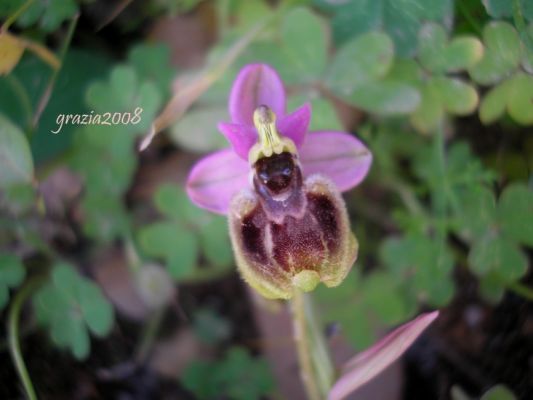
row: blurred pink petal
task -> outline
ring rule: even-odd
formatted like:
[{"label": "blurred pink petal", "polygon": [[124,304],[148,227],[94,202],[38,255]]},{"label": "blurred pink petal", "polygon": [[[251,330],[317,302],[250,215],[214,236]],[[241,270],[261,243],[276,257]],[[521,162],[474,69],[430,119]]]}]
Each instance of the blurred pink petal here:
[{"label": "blurred pink petal", "polygon": [[312,132],[308,134],[303,145],[299,150],[300,158],[305,176],[317,173],[328,176],[337,186],[340,191],[347,191],[359,184],[366,176],[372,162],[372,154],[363,143],[351,135],[341,132],[319,131],[321,132]]},{"label": "blurred pink petal", "polygon": [[232,122],[253,127],[253,114],[256,108],[261,105],[265,105],[271,108],[276,115],[281,116],[285,114],[286,104],[285,90],[282,82],[276,71],[269,66],[264,64],[250,64],[243,68],[239,73],[232,87],[229,103],[229,111]]},{"label": "blurred pink petal", "polygon": [[250,148],[254,145],[257,140],[257,135],[256,131],[252,126],[222,122],[218,124],[218,128],[231,144],[236,154],[243,159],[247,161]]},{"label": "blurred pink petal", "polygon": [[207,156],[198,161],[193,167],[187,179],[186,188],[189,197],[196,205],[216,213],[223,214],[227,214],[230,200],[234,194],[248,185],[248,179],[249,165],[235,154],[232,150],[227,149],[218,151]]},{"label": "blurred pink petal", "polygon": [[438,311],[424,314],[396,329],[369,349],[359,354],[350,360],[344,367],[341,376],[334,385],[329,394],[328,400],[341,400],[379,374],[400,357],[420,335],[439,315]]},{"label": "blurred pink petal", "polygon": [[303,143],[310,123],[311,115],[311,107],[309,103],[306,103],[292,113],[285,116],[281,116],[277,124],[277,128],[282,135],[290,138],[299,148]]}]

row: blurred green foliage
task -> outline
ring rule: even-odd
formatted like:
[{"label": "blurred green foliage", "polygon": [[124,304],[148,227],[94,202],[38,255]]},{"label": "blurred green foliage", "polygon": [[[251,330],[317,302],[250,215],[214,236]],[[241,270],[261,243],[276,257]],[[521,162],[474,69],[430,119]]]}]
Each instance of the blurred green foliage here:
[{"label": "blurred green foliage", "polygon": [[[265,62],[277,69],[287,86],[289,110],[309,101],[313,109],[311,130],[356,130],[375,156],[368,184],[370,197],[346,197],[362,247],[359,261],[339,289],[318,288],[317,295],[324,322],[338,322],[347,339],[359,349],[371,344],[378,329],[407,320],[420,306],[443,307],[453,300],[456,290],[454,271],[463,268],[479,281],[479,293],[489,301],[500,301],[505,290],[516,288],[528,270],[527,248],[533,247],[533,195],[531,178],[533,141],[525,135],[509,149],[475,153],[464,139],[473,134],[476,148],[483,148],[482,124],[500,135],[502,142],[533,123],[533,7],[529,1],[375,0],[308,0],[280,2],[287,7],[277,15],[271,1],[224,0],[209,4],[217,20],[217,39],[207,55],[207,64],[217,66],[230,47],[266,18],[276,16],[181,118],[167,130],[170,145],[195,155],[228,146],[215,124],[229,119],[226,100],[237,71],[248,62]],[[234,264],[225,219],[195,208],[179,184],[157,183],[150,204],[134,204],[130,195],[142,163],[136,147],[172,94],[173,79],[178,76],[181,85],[202,71],[177,71],[170,63],[170,49],[164,45],[139,41],[118,55],[81,38],[68,48],[57,74],[31,52],[26,52],[10,74],[0,77],[0,246],[0,307],[9,303],[9,290],[18,288],[27,274],[25,255],[44,255],[51,272],[44,286],[33,297],[33,308],[40,323],[48,328],[53,342],[81,359],[89,355],[89,332],[100,337],[110,332],[114,313],[95,283],[60,262],[62,249],[38,230],[38,221],[47,216],[41,185],[57,166],[69,166],[82,181],[72,228],[90,254],[123,243],[134,247],[141,264],[160,263],[176,284],[213,279],[231,270]],[[184,384],[200,398],[223,394],[235,399],[255,398],[272,392],[272,381],[264,363],[235,348],[221,362],[197,362],[190,365],[183,377]],[[35,1],[14,23],[16,36],[57,48],[56,42],[64,40],[66,24],[90,5],[90,1]],[[161,0],[139,4],[137,19],[118,20],[114,28],[127,32],[137,29],[146,18],[193,11],[202,1],[177,2]],[[231,333],[229,322],[202,308],[193,318],[194,331],[204,343],[223,343]],[[59,122],[59,114],[102,114],[129,113],[129,123],[79,125]],[[1,1],[0,17],[6,19],[24,4],[23,0]],[[519,292],[531,298],[531,288]]]},{"label": "blurred green foliage", "polygon": [[114,319],[113,308],[103,295],[99,287],[90,280],[80,276],[70,264],[56,264],[52,270],[50,279],[35,295],[33,299],[37,320],[48,329],[52,340],[57,346],[68,348],[77,359],[84,359],[89,355],[90,347],[89,332],[100,337],[106,336],[110,332]]},{"label": "blurred green foliage", "polygon": [[218,362],[210,362],[194,361],[187,367],[182,376],[183,384],[200,399],[210,399],[222,396],[237,400],[256,399],[271,394],[274,388],[274,383],[265,361],[257,358],[253,358],[242,348],[236,347],[229,349],[224,359]]}]

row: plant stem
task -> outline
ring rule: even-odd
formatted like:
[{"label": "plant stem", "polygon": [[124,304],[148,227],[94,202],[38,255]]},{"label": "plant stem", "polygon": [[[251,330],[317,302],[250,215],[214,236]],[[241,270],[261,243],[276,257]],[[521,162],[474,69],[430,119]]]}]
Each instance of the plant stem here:
[{"label": "plant stem", "polygon": [[533,288],[531,288],[519,282],[512,282],[510,283],[506,283],[506,287],[510,290],[530,301],[533,301]]},{"label": "plant stem", "polygon": [[10,25],[15,22],[22,13],[24,13],[34,0],[28,0],[20,7],[13,14],[7,18],[3,25],[2,24],[1,31],[3,32],[7,31]]},{"label": "plant stem", "polygon": [[60,71],[63,65],[66,54],[71,42],[79,17],[79,13],[74,16],[70,22],[67,32],[66,37],[60,50],[59,55],[60,64],[58,68],[53,71],[48,84],[37,105],[34,117],[33,118],[33,128],[35,129],[43,112],[47,105],[53,91],[54,86]]},{"label": "plant stem", "polygon": [[26,395],[29,400],[36,400],[37,396],[23,358],[20,347],[19,334],[19,318],[22,307],[27,299],[42,282],[42,277],[36,277],[29,281],[16,295],[9,310],[8,321],[8,340],[11,356],[15,367],[23,385]]},{"label": "plant stem", "polygon": [[135,359],[138,364],[143,364],[146,360],[149,354],[151,348],[156,337],[162,322],[164,314],[165,308],[160,308],[153,314],[144,329],[141,338],[139,345],[136,352]]},{"label": "plant stem", "polygon": [[328,393],[333,383],[334,375],[334,371],[333,367],[326,344],[315,314],[311,299],[309,295],[297,290],[294,295],[292,306],[294,330],[294,338],[296,343],[300,369],[307,395],[310,400],[319,400],[327,398]]}]

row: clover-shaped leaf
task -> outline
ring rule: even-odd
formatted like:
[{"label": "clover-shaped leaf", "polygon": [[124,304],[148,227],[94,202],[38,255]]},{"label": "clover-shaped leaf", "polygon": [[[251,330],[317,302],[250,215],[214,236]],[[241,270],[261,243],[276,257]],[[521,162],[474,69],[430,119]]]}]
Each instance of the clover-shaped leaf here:
[{"label": "clover-shaped leaf", "polygon": [[416,87],[403,82],[391,80],[384,80],[366,84],[357,89],[349,96],[344,99],[366,111],[378,114],[387,115],[404,114],[412,112],[418,108],[421,101],[421,97],[419,92]]},{"label": "clover-shaped leaf", "polygon": [[[484,0],[482,2],[486,9],[489,15],[494,18],[504,18],[513,17],[513,12],[514,0]],[[523,15],[526,19],[533,20],[533,3],[528,0],[518,0],[521,11]]]},{"label": "clover-shaped leaf", "polygon": [[381,257],[390,272],[400,281],[409,282],[407,287],[416,299],[438,306],[446,304],[450,301],[454,293],[454,288],[451,275],[454,259],[446,245],[427,237],[416,234],[409,234],[404,237],[387,239],[383,244],[381,250]]},{"label": "clover-shaped leaf", "polygon": [[482,279],[488,280],[483,286],[487,292],[498,293],[494,288],[504,286],[504,282],[512,282],[523,276],[527,269],[527,259],[520,248],[521,243],[530,247],[533,243],[531,237],[531,226],[533,222],[532,204],[533,192],[523,185],[518,184],[508,186],[496,204],[492,191],[483,186],[477,185],[465,187],[459,197],[461,204],[457,217],[457,226],[459,233],[472,244],[468,258],[469,264],[474,272]]},{"label": "clover-shaped leaf", "polygon": [[320,96],[320,94],[310,90],[308,93],[292,96],[288,100],[288,109],[294,110],[300,105],[307,102],[311,104],[312,116],[309,128],[310,131],[335,130],[343,131],[343,127],[338,115],[334,107],[330,101]]},{"label": "clover-shaped leaf", "polygon": [[[133,67],[122,65],[114,68],[111,73],[108,82],[98,82],[94,83],[87,89],[86,98],[87,104],[98,113],[104,114],[109,113],[113,114],[108,120],[108,125],[112,124],[116,128],[123,129],[137,133],[141,133],[149,128],[158,109],[161,103],[161,95],[157,85],[149,81],[139,81],[136,71]],[[129,117],[128,122],[122,122],[123,113],[129,113]],[[116,113],[120,113],[118,123],[112,120]]]},{"label": "clover-shaped leaf", "polygon": [[490,272],[496,272],[505,279],[509,281],[514,281],[522,277],[525,273],[527,269],[527,259],[514,242],[494,231],[487,231],[485,235],[475,241],[470,251],[468,259],[471,269],[478,275],[482,276]]},{"label": "clover-shaped leaf", "polygon": [[170,63],[170,51],[169,47],[161,43],[156,44],[141,44],[137,45],[130,50],[128,56],[128,63],[134,67],[137,74],[141,80],[151,81],[157,85],[161,94],[165,96],[169,94],[171,82],[174,76],[175,72]]},{"label": "clover-shaped leaf", "polygon": [[[343,333],[343,337],[359,350],[373,343],[376,338],[377,328],[381,328],[385,325],[395,324],[405,320],[416,311],[416,305],[406,294],[399,280],[394,275],[381,272],[376,272],[364,277],[360,276],[357,269],[353,268],[340,286],[333,291],[323,286],[316,289],[318,307],[326,317],[324,322],[330,324],[338,324]],[[338,307],[338,304],[349,304],[351,307]],[[385,294],[386,299],[378,297]]]},{"label": "clover-shaped leaf", "polygon": [[34,296],[33,303],[38,321],[48,329],[53,342],[58,346],[68,348],[78,360],[86,358],[90,350],[89,332],[99,337],[103,337],[109,333],[112,327],[114,318],[113,308],[103,295],[100,289],[91,281],[79,275],[71,265],[65,264],[57,264],[52,271],[51,278]]},{"label": "clover-shaped leaf", "polygon": [[178,223],[172,222],[159,222],[146,226],[139,231],[138,238],[140,247],[147,255],[164,259],[168,271],[171,276],[176,279],[183,278],[190,275],[197,261],[198,243],[195,235],[185,227]]},{"label": "clover-shaped leaf", "polygon": [[515,240],[528,246],[533,247],[533,191],[522,184],[515,183],[508,186],[500,197],[498,207],[498,215],[503,231],[506,235]]},{"label": "clover-shaped leaf", "polygon": [[[142,227],[138,232],[137,236],[140,247],[146,255],[164,260],[169,274],[176,279],[208,277],[212,270],[218,268],[223,270],[233,262],[226,221],[222,217],[210,215],[192,204],[183,190],[175,185],[164,184],[159,187],[154,195],[154,202],[157,209],[167,219]],[[209,267],[196,268],[200,258],[200,249],[202,250],[202,254],[208,262]]]},{"label": "clover-shaped leaf", "polygon": [[453,2],[448,0],[351,0],[332,2],[321,0],[314,0],[316,4],[327,12],[334,14],[332,24],[334,39],[336,43],[343,43],[349,39],[373,30],[383,29],[391,36],[397,53],[402,56],[411,56],[416,50],[416,39],[422,23],[426,21],[444,21],[453,14]]},{"label": "clover-shaped leaf", "polygon": [[222,396],[237,400],[257,399],[269,395],[274,388],[274,382],[267,364],[264,360],[252,357],[242,348],[235,347],[230,349],[223,360],[218,362],[195,361],[188,365],[181,377],[185,387],[195,394],[200,399],[210,399]]},{"label": "clover-shaped leaf", "polygon": [[227,106],[209,106],[199,107],[188,112],[171,127],[170,136],[177,145],[193,152],[198,152],[202,153],[213,150],[225,147],[227,146],[227,140],[216,129],[217,123],[228,119]]},{"label": "clover-shaped leaf", "polygon": [[483,123],[488,124],[497,120],[507,111],[512,118],[519,123],[525,125],[529,125],[533,124],[533,76],[521,72],[517,72],[510,78],[501,83],[492,89],[482,100],[480,106],[480,118]]},{"label": "clover-shaped leaf", "polygon": [[459,79],[442,76],[436,76],[431,78],[423,84],[421,90],[422,98],[420,102],[420,106],[411,114],[411,123],[419,130],[426,133],[438,127],[445,114],[460,115],[466,115],[474,111],[478,103],[478,95],[476,89],[471,85]]},{"label": "clover-shaped leaf", "polygon": [[33,179],[33,160],[28,142],[23,132],[14,124],[0,113],[0,142],[3,144],[0,147],[0,189],[3,189],[14,184],[25,183],[31,183]]},{"label": "clover-shaped leaf", "polygon": [[469,70],[470,75],[474,81],[483,85],[488,85],[496,83],[512,73],[520,64],[522,54],[520,38],[514,27],[506,22],[497,21],[486,25],[483,31],[483,42],[485,46],[485,51],[483,56],[479,62],[472,66]]},{"label": "clover-shaped leaf", "polygon": [[338,93],[346,96],[352,94],[355,90],[363,85],[377,80],[384,77],[392,66],[394,51],[393,44],[389,36],[384,33],[376,32],[370,32],[348,42],[344,46],[339,49],[327,71],[327,78],[326,83],[330,89]]},{"label": "clover-shaped leaf", "polygon": [[418,52],[418,56],[422,65],[427,69],[435,73],[452,72],[463,70],[476,64],[481,58],[483,54],[483,45],[477,38],[470,36],[461,36],[455,37],[450,41],[448,41],[447,33],[441,25],[433,23],[428,23],[419,32],[418,44],[419,48]]},{"label": "clover-shaped leaf", "polygon": [[9,288],[14,288],[21,284],[26,274],[26,271],[21,261],[15,256],[10,254],[0,253],[0,310],[2,310],[7,303],[9,298]]},{"label": "clover-shaped leaf", "polygon": [[328,45],[327,40],[326,28],[323,22],[314,14],[306,8],[297,8],[290,11],[285,17],[282,23],[281,32],[281,50],[285,58],[286,69],[290,69],[293,79],[288,78],[290,82],[312,82],[318,78],[325,68],[327,57],[327,49]]},{"label": "clover-shaped leaf", "polygon": [[34,24],[38,21],[41,28],[48,33],[58,29],[62,22],[74,16],[78,11],[78,6],[75,0],[35,0],[21,16],[17,21],[17,25],[23,27],[27,27]]}]

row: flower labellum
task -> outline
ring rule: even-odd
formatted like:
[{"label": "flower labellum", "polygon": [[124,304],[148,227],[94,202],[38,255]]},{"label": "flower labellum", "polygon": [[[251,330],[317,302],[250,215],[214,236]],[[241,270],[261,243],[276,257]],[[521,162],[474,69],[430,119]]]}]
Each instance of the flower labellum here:
[{"label": "flower labellum", "polygon": [[361,182],[371,165],[371,154],[361,142],[351,135],[340,132],[319,132],[306,135],[310,117],[310,106],[304,105],[291,114],[285,115],[285,93],[280,79],[274,69],[262,64],[254,64],[243,68],[234,84],[230,98],[231,124],[222,123],[218,126],[232,144],[234,151],[222,150],[199,161],[192,170],[187,181],[187,190],[192,200],[200,206],[214,211],[228,214],[231,240],[238,267],[244,279],[265,297],[290,299],[296,290],[311,291],[321,282],[330,287],[340,284],[356,259],[358,244],[350,229],[347,211],[339,190],[347,190]]}]

